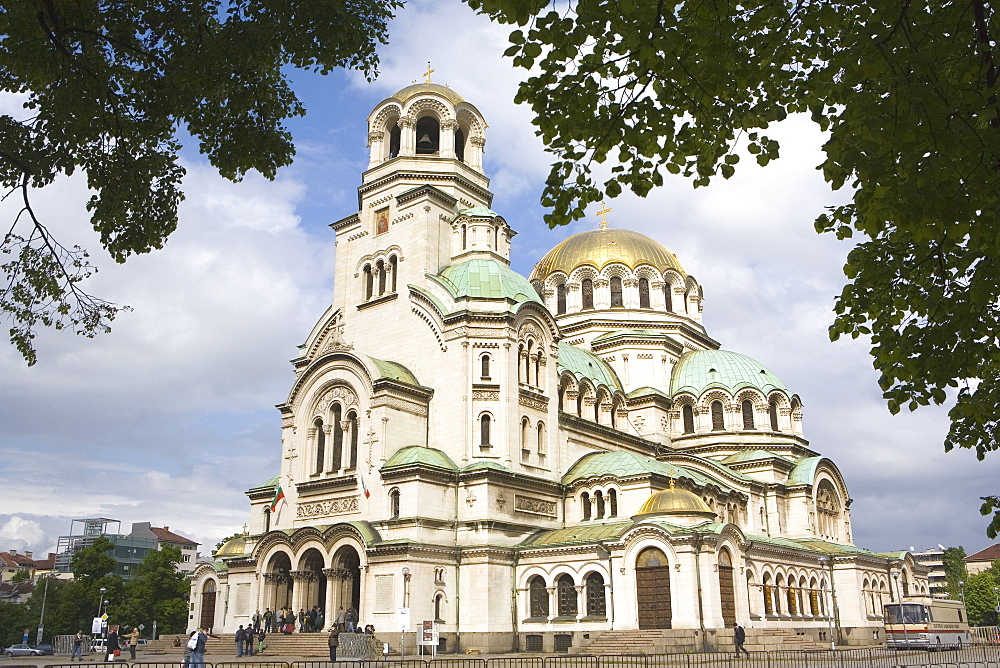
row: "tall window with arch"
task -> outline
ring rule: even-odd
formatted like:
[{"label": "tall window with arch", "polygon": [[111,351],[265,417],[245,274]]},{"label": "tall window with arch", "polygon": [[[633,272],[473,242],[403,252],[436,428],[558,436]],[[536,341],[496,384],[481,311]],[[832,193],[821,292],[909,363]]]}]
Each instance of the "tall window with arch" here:
[{"label": "tall window with arch", "polygon": [[582,307],[584,309],[593,309],[594,307],[593,280],[589,278],[585,278],[581,283]]},{"label": "tall window with arch", "polygon": [[741,404],[743,427],[744,430],[751,430],[755,429],[754,416],[754,408],[752,400],[746,399]]},{"label": "tall window with arch", "polygon": [[461,230],[461,242],[463,251],[467,249],[468,235],[467,225],[462,223]]},{"label": "tall window with arch", "polygon": [[535,620],[547,619],[549,615],[549,594],[542,576],[536,575],[529,582],[528,590],[529,592],[529,613],[531,618]]},{"label": "tall window with arch", "polygon": [[333,404],[333,422],[332,426],[333,438],[333,447],[331,453],[331,459],[330,470],[334,472],[338,471],[342,465],[343,441],[342,406],[338,403]]},{"label": "tall window with arch", "polygon": [[389,266],[391,282],[391,292],[396,294],[397,288],[398,260],[397,255],[391,255],[389,259]]},{"label": "tall window with arch", "polygon": [[722,401],[713,401],[710,406],[710,410],[712,423],[712,427],[713,431],[721,431],[725,429],[724,411]]},{"label": "tall window with arch", "polygon": [[605,514],[605,501],[603,493],[600,489],[594,492],[595,518],[598,519],[603,519]]},{"label": "tall window with arch", "polygon": [[384,262],[380,259],[376,264],[376,271],[378,278],[378,295],[381,296],[385,294],[386,288],[386,271]]},{"label": "tall window with arch", "polygon": [[358,451],[359,428],[357,412],[351,411],[348,415],[347,421],[349,426],[350,436],[349,469],[357,469]]},{"label": "tall window with arch", "polygon": [[608,500],[608,513],[609,517],[617,517],[618,513],[617,502],[617,491],[614,489],[610,489],[607,494]]},{"label": "tall window with arch", "polygon": [[537,453],[539,457],[544,457],[546,454],[546,439],[545,426],[543,422],[539,421],[536,428],[536,439]]},{"label": "tall window with arch", "polygon": [[481,357],[480,361],[481,363],[481,380],[490,380],[490,367],[491,357],[489,353],[484,353]]},{"label": "tall window with arch", "polygon": [[323,473],[326,450],[326,436],[323,422],[321,418],[317,418],[314,422],[315,436],[315,460],[314,473],[318,474]]},{"label": "tall window with arch", "polygon": [[564,618],[576,616],[578,610],[577,591],[572,576],[568,574],[563,574],[558,578],[557,583],[558,616]]},{"label": "tall window with arch", "polygon": [[587,576],[585,585],[586,593],[587,616],[601,618],[606,617],[606,599],[605,584],[603,576],[600,573],[594,572]]},{"label": "tall window with arch", "polygon": [[389,495],[390,517],[397,520],[400,516],[400,490],[394,487],[389,491]]},{"label": "tall window with arch", "polygon": [[591,506],[591,501],[590,496],[588,492],[583,492],[581,495],[582,517],[583,520],[590,520],[592,511]]},{"label": "tall window with arch", "polygon": [[464,162],[465,137],[465,133],[462,127],[456,126],[454,133],[455,155],[457,160]]},{"label": "tall window with arch", "polygon": [[527,417],[523,417],[521,424],[521,446],[523,453],[527,453],[530,449],[530,438],[531,434],[530,421]]},{"label": "tall window with arch", "polygon": [[488,413],[484,413],[480,418],[480,447],[491,447],[490,437],[491,439],[491,417]]},{"label": "tall window with arch", "polygon": [[778,404],[776,399],[773,398],[769,400],[768,408],[771,430],[776,432],[780,431],[778,419]]},{"label": "tall window with arch", "polygon": [[271,511],[269,507],[265,507],[263,511],[263,515],[264,533],[270,531],[271,525]]},{"label": "tall window with arch", "polygon": [[639,279],[638,283],[639,299],[639,304],[640,308],[650,308],[650,303],[649,280],[644,277]]},{"label": "tall window with arch", "polygon": [[434,596],[434,621],[437,623],[444,623],[442,612],[443,612],[443,608],[444,594],[439,593]]},{"label": "tall window with arch", "polygon": [[610,280],[610,284],[611,308],[620,308],[624,307],[622,284],[622,280],[620,276],[612,276]]},{"label": "tall window with arch", "polygon": [[400,151],[401,137],[401,130],[398,124],[394,124],[390,131],[389,154],[389,158],[394,158],[398,156]]},{"label": "tall window with arch", "polygon": [[693,408],[691,404],[683,404],[682,409],[683,433],[688,434],[694,433],[695,429]]},{"label": "tall window with arch", "polygon": [[839,523],[841,512],[841,508],[839,496],[831,483],[827,478],[819,483],[816,495],[818,529],[822,537],[833,539],[839,539]]},{"label": "tall window with arch", "polygon": [[665,310],[668,312],[673,312],[673,305],[672,300],[673,290],[672,286],[669,282],[665,282],[663,290],[664,290],[664,294]]},{"label": "tall window with arch", "polygon": [[557,314],[565,314],[567,311],[567,301],[566,286],[563,282],[556,286],[556,308]]},{"label": "tall window with arch", "polygon": [[426,116],[421,118],[417,121],[415,129],[416,143],[416,155],[434,155],[438,153],[439,149],[440,130],[438,120],[431,116]]},{"label": "tall window with arch", "polygon": [[364,298],[366,301],[371,300],[373,293],[373,283],[374,279],[373,276],[371,264],[366,264],[363,270],[364,280]]}]

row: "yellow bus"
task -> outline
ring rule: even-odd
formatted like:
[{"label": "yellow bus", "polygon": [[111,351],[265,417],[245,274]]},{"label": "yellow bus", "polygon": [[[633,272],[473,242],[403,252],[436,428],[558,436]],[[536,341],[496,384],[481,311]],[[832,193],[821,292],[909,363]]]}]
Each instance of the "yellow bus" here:
[{"label": "yellow bus", "polygon": [[970,631],[964,602],[926,597],[907,597],[901,602],[890,603],[884,606],[884,619],[886,643],[889,648],[922,648],[930,650],[938,650],[948,648],[962,649],[963,644],[970,643]]}]

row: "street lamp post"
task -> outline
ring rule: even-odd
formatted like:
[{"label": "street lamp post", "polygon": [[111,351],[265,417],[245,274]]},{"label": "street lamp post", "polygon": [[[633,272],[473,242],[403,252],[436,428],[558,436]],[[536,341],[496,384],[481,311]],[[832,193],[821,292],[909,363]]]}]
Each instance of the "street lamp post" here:
[{"label": "street lamp post", "polygon": [[900,575],[899,571],[896,571],[892,573],[896,584],[897,595],[897,599],[899,603],[898,607],[900,612],[899,614],[903,627],[903,647],[905,648],[908,643],[908,638],[906,626],[906,618],[900,586]]},{"label": "street lamp post", "polygon": [[[835,649],[833,626],[832,607],[831,605],[826,611],[828,620],[828,633],[830,641],[830,649],[833,650]],[[825,567],[830,558],[823,556],[818,559],[822,567]],[[822,579],[823,587],[822,587],[824,602],[826,602],[826,589],[825,584]]]},{"label": "street lamp post", "polygon": [[[408,599],[408,588],[411,576],[411,572],[409,567],[404,566],[402,569],[403,583],[403,609],[407,609]],[[401,619],[400,628],[400,659],[402,660],[404,656],[405,629]]]},{"label": "street lamp post", "polygon": [[[107,602],[104,599],[104,594],[106,593],[107,589],[102,586],[99,590],[99,595],[97,617],[99,620],[101,617],[103,605]],[[100,627],[101,631],[97,634],[100,636],[103,631],[103,621]]]},{"label": "street lamp post", "polygon": [[959,581],[960,595],[961,600],[965,605],[965,596],[964,592],[965,582],[963,581]]}]

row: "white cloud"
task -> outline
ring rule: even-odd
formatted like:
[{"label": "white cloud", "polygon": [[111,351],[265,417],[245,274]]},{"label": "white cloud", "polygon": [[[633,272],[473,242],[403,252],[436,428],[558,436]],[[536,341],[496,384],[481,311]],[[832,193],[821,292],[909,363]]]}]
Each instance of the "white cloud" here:
[{"label": "white cloud", "polygon": [[15,515],[9,518],[0,529],[0,543],[5,544],[6,550],[13,549],[23,550],[40,541],[45,540],[45,533],[38,523]]}]

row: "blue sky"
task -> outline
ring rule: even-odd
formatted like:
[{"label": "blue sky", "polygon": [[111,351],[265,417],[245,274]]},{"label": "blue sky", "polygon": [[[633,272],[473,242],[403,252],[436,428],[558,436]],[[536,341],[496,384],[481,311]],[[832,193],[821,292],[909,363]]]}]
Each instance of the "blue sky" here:
[{"label": "blue sky", "polygon": [[[447,84],[479,107],[489,123],[485,164],[495,195],[493,206],[516,230],[512,267],[526,275],[543,253],[570,234],[596,226],[596,216],[559,230],[546,229],[538,199],[550,162],[530,123],[530,111],[511,103],[522,73],[501,56],[509,29],[495,27],[457,1],[410,2],[390,27],[390,44],[381,50],[381,76],[371,85],[355,73],[295,74],[295,84],[310,114],[289,122],[298,146],[297,160],[272,183],[253,175],[238,185],[221,180],[193,149],[185,154],[188,173],[180,226],[163,251],[114,265],[83,226],[86,188],[78,178],[66,179],[36,195],[37,205],[65,241],[87,246],[102,270],[90,283],[91,291],[135,309],[116,320],[112,334],[92,339],[43,332],[39,337],[40,363],[28,370],[14,350],[0,347],[0,479],[8,501],[0,511],[0,549],[51,550],[74,518],[101,516],[168,527],[208,545],[241,528],[248,514],[244,490],[274,475],[279,465],[279,420],[274,405],[284,400],[292,377],[289,361],[331,297],[334,247],[329,223],[357,210],[356,190],[367,161],[365,118],[379,101],[419,78],[430,60],[435,82]],[[743,162],[733,179],[696,190],[677,177],[645,199],[623,196],[611,202],[610,224],[639,231],[661,241],[705,287],[705,327],[723,346],[761,360],[804,399],[804,428],[813,448],[838,462],[851,492],[854,542],[875,551],[963,544],[970,554],[989,544],[977,497],[996,492],[1000,454],[979,463],[971,451],[943,453],[947,409],[933,408],[891,417],[882,403],[865,341],[829,342],[832,303],[843,282],[841,270],[849,245],[814,233],[811,222],[823,208],[847,197],[829,191],[817,171],[822,137],[805,119],[792,118],[777,129],[784,157],[764,170]],[[16,99],[0,99],[3,112],[17,107]]]}]

